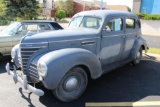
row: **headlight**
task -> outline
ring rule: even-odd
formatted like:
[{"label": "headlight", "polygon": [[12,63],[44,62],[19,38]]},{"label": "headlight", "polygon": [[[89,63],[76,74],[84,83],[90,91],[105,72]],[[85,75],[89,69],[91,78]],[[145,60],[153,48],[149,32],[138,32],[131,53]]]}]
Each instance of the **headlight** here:
[{"label": "headlight", "polygon": [[38,62],[37,67],[38,72],[40,76],[45,77],[47,73],[47,67],[45,63],[43,62]]},{"label": "headlight", "polygon": [[13,60],[15,57],[15,53],[16,55],[14,47],[11,52],[11,56]]}]

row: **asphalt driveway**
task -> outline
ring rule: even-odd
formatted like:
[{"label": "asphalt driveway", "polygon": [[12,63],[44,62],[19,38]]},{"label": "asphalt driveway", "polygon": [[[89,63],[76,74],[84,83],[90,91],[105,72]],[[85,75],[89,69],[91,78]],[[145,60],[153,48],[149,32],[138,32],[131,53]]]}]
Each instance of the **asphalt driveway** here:
[{"label": "asphalt driveway", "polygon": [[40,107],[45,107],[43,106],[52,107],[84,107],[86,102],[127,102],[148,101],[160,101],[160,62],[156,61],[156,57],[148,57],[146,56],[139,65],[135,66],[128,64],[109,73],[96,80],[94,80],[90,81],[88,86],[85,92],[80,98],[75,101],[67,103],[64,103],[59,101],[52,95],[52,91],[46,90],[43,86],[39,85],[37,85],[37,86],[45,91],[45,95],[41,97],[39,97],[23,89],[19,83],[15,85],[13,81],[11,76],[8,76],[5,69],[5,64],[11,59],[7,58],[0,62],[0,107],[35,107],[33,106]]}]

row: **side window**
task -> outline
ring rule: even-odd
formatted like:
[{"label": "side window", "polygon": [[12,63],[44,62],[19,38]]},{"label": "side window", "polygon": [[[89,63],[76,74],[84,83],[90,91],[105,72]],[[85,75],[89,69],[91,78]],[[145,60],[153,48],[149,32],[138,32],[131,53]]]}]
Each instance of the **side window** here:
[{"label": "side window", "polygon": [[122,23],[123,25],[122,20],[121,18],[114,18],[110,20],[109,20],[105,26],[105,29],[108,31],[121,31],[123,27]]},{"label": "side window", "polygon": [[37,32],[37,28],[38,28],[37,24],[33,24],[35,23],[26,25],[26,30],[28,31]]},{"label": "side window", "polygon": [[39,26],[40,30],[44,31],[45,30],[52,30],[51,26],[47,23],[39,23]]},{"label": "side window", "polygon": [[141,28],[140,21],[138,19],[136,22],[136,28]]},{"label": "side window", "polygon": [[135,19],[131,18],[126,18],[126,29],[134,29],[135,27]]}]

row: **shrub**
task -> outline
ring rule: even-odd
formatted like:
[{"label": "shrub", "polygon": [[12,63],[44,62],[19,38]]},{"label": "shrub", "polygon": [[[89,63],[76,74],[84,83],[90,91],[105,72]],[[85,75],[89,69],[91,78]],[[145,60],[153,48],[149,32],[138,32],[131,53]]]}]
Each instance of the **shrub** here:
[{"label": "shrub", "polygon": [[160,15],[158,14],[146,14],[138,13],[136,14],[140,19],[147,20],[160,20]]},{"label": "shrub", "polygon": [[56,18],[60,21],[62,21],[60,20],[66,17],[66,12],[63,10],[57,10],[55,14]]},{"label": "shrub", "polygon": [[58,10],[64,10],[66,12],[67,16],[72,16],[74,13],[74,0],[58,0],[55,5],[55,9]]}]

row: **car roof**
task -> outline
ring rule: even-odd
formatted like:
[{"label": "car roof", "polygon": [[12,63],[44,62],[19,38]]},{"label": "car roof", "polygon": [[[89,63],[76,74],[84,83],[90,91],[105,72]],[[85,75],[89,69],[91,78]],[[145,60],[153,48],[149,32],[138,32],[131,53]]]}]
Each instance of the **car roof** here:
[{"label": "car roof", "polygon": [[136,15],[130,12],[121,11],[115,10],[92,10],[88,11],[84,11],[79,13],[77,13],[74,17],[78,16],[76,15],[80,16],[78,15],[83,16],[88,16],[86,15],[90,16],[89,15],[93,16],[97,16],[103,18],[107,18],[105,17],[109,15],[112,16],[118,15],[121,16],[128,16],[138,18]]},{"label": "car roof", "polygon": [[24,23],[22,22],[27,23],[35,22],[38,23],[43,23],[47,22],[58,23],[54,21],[44,20],[23,20],[21,21],[16,21],[19,22]]}]

